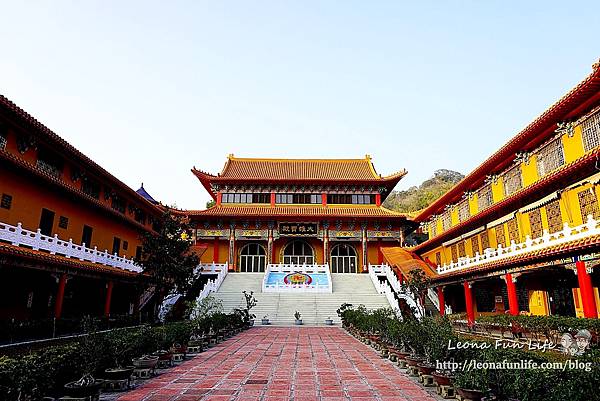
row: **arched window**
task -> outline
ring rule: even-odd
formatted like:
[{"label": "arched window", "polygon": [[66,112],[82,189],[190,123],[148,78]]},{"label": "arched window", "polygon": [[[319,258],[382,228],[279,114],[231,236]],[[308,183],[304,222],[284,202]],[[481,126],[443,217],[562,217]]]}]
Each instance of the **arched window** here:
[{"label": "arched window", "polygon": [[243,246],[240,251],[239,262],[239,268],[241,272],[264,272],[266,263],[266,253],[264,247],[257,243],[250,243]]},{"label": "arched window", "polygon": [[314,252],[311,246],[305,241],[298,240],[288,243],[284,249],[283,256],[283,264],[314,264]]},{"label": "arched window", "polygon": [[357,264],[358,260],[356,250],[351,244],[343,243],[334,246],[331,251],[331,273],[357,273]]}]

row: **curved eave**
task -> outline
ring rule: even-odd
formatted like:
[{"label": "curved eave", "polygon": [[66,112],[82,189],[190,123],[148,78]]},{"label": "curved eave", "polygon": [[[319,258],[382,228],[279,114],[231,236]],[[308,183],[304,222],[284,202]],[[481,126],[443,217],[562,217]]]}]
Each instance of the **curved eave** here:
[{"label": "curved eave", "polygon": [[600,65],[595,63],[591,74],[549,108],[463,179],[441,197],[434,202],[415,218],[418,223],[427,220],[431,215],[440,213],[445,206],[459,200],[465,191],[475,189],[484,180],[486,176],[502,169],[512,163],[517,152],[530,149],[533,144],[539,144],[543,138],[555,131],[558,122],[573,119],[592,107],[592,102],[600,102]]},{"label": "curved eave", "polygon": [[51,130],[13,102],[4,96],[0,94],[0,105],[17,120],[16,123],[23,123],[35,131],[51,143],[59,147],[78,162],[92,170],[97,175],[99,179],[104,179],[111,183],[111,185],[115,185],[133,198],[146,204],[152,210],[157,211],[156,205],[153,204],[99,165]]},{"label": "curved eave", "polygon": [[371,219],[386,219],[407,220],[407,215],[392,211],[383,207],[361,207],[329,206],[301,206],[297,205],[281,206],[260,205],[262,206],[238,205],[230,206],[217,205],[205,210],[181,210],[176,213],[193,217],[220,218],[226,217],[235,218],[242,218],[246,217],[261,218],[340,218],[344,219],[349,218],[356,219],[360,218]]},{"label": "curved eave", "polygon": [[552,192],[560,189],[564,187],[566,182],[570,183],[575,182],[588,176],[594,172],[596,160],[600,152],[600,149],[595,149],[587,153],[584,157],[567,164],[551,173],[534,184],[524,188],[478,214],[471,217],[465,221],[414,247],[410,250],[420,253],[426,252],[436,247],[446,240],[454,238],[473,229],[521,207]]},{"label": "curved eave", "polygon": [[211,183],[217,177],[200,170],[198,170],[194,167],[191,171],[199,180],[203,186],[213,199],[214,200],[216,200],[216,193],[212,190]]},{"label": "curved eave", "polygon": [[[38,179],[42,180],[50,185],[53,185],[82,200],[85,201],[107,213],[141,230],[148,232],[153,232],[150,228],[143,225],[136,221],[132,218],[118,212],[99,200],[88,195],[79,189],[68,184],[64,181],[51,175],[28,162],[17,157],[13,154],[5,150],[0,150],[0,162],[6,162],[15,167],[23,170],[32,175]],[[161,211],[160,207],[153,205],[157,211]]]}]

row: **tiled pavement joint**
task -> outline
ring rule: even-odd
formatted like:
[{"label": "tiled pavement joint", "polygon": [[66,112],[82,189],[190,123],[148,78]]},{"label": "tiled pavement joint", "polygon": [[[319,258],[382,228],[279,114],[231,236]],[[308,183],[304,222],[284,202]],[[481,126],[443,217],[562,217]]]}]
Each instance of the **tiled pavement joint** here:
[{"label": "tiled pavement joint", "polygon": [[440,399],[419,385],[389,361],[383,359],[372,349],[357,340],[338,327],[255,327],[206,351],[119,397],[119,401],[333,401],[403,401],[407,400],[428,401]]}]

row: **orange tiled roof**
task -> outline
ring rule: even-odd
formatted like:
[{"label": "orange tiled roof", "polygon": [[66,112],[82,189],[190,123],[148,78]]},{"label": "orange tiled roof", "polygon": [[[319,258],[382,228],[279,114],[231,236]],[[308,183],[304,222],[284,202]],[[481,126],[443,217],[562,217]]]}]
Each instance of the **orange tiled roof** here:
[{"label": "orange tiled roof", "polygon": [[[600,154],[600,149],[594,149],[589,151],[586,155],[562,166],[536,182],[519,190],[497,203],[475,215],[471,216],[466,220],[433,237],[418,245],[411,248],[411,251],[421,254],[431,249],[449,239],[454,238],[478,226],[488,222],[506,213],[506,210],[514,210],[528,203],[533,199],[538,199],[553,191],[560,189],[562,180],[576,181],[593,173],[598,158]],[[419,221],[417,217],[414,221]]]},{"label": "orange tiled roof", "polygon": [[571,121],[598,104],[600,91],[600,60],[592,65],[593,72],[551,106],[505,144],[452,188],[426,208],[414,219],[419,222],[427,220],[431,215],[440,213],[446,205],[453,203],[460,199],[465,191],[477,188],[486,176],[493,173],[497,173],[513,161],[517,152],[525,150],[530,150],[547,138],[553,135],[558,122]]},{"label": "orange tiled roof", "polygon": [[72,258],[68,258],[58,255],[53,255],[49,253],[41,251],[37,251],[27,248],[8,244],[0,243],[0,254],[22,257],[28,259],[50,264],[58,265],[69,268],[80,269],[90,272],[109,274],[134,278],[143,276],[145,274],[125,270],[118,268],[97,263],[90,262]]},{"label": "orange tiled roof", "polygon": [[220,204],[212,207],[206,210],[195,210],[181,211],[181,213],[191,216],[240,217],[292,217],[296,216],[303,217],[319,217],[323,216],[328,217],[369,217],[406,218],[405,214],[392,211],[386,208],[374,205],[354,206],[293,205],[278,205],[274,206],[268,205],[232,204]]},{"label": "orange tiled roof", "polygon": [[388,264],[392,267],[401,270],[404,275],[407,275],[411,270],[420,269],[429,277],[435,277],[437,274],[430,266],[414,254],[401,247],[382,247],[381,251],[386,262]]},{"label": "orange tiled roof", "polygon": [[592,235],[592,236],[552,246],[546,248],[525,253],[515,256],[482,264],[475,267],[455,271],[437,276],[436,281],[444,281],[447,279],[455,279],[462,276],[468,276],[477,273],[511,267],[516,265],[519,266],[531,265],[541,261],[567,254],[571,254],[590,249],[597,249],[600,244],[600,235]]},{"label": "orange tiled roof", "polygon": [[[256,158],[236,158],[231,154],[218,178],[227,179],[237,179],[248,180],[255,179],[278,180],[315,180],[322,181],[326,180],[341,181],[369,181],[373,180],[379,181],[385,178],[377,174],[369,156],[362,159],[278,159]],[[402,171],[396,174],[403,176],[406,172]]]}]

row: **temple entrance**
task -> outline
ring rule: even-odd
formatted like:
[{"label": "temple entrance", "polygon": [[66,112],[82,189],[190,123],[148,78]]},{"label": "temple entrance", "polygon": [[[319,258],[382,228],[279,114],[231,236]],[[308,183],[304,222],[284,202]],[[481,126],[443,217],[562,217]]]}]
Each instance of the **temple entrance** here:
[{"label": "temple entrance", "polygon": [[239,264],[240,272],[264,272],[266,264],[266,253],[264,247],[257,243],[250,243],[243,246],[240,251]]},{"label": "temple entrance", "polygon": [[306,242],[301,240],[296,240],[287,244],[284,249],[283,254],[283,264],[314,264],[315,260],[313,248]]},{"label": "temple entrance", "polygon": [[344,243],[345,244],[338,244],[333,247],[331,251],[331,273],[357,273],[357,264],[358,260],[356,250],[352,245]]}]

